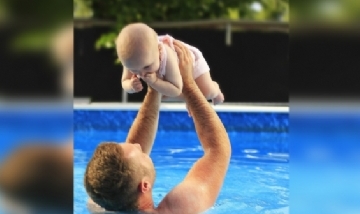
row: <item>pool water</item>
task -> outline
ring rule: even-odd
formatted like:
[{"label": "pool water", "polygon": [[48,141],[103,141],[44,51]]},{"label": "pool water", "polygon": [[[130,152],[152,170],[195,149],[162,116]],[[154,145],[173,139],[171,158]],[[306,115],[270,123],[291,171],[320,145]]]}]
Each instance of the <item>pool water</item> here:
[{"label": "pool water", "polygon": [[[215,205],[206,212],[210,214],[249,213],[281,214],[289,213],[289,166],[288,143],[288,113],[224,113],[218,113],[228,132],[232,146],[232,156],[228,172],[222,189]],[[159,128],[151,155],[154,163],[157,175],[153,193],[155,205],[157,205],[168,192],[183,180],[189,169],[198,158],[202,156],[203,152],[194,129],[192,119],[188,117],[186,112],[160,112]],[[86,165],[98,143],[105,141],[112,141],[121,142],[125,140],[127,133],[137,112],[133,111],[111,111],[75,110],[74,115],[74,136],[75,140],[74,149],[74,213],[81,214],[89,213],[86,206],[88,197],[83,186],[83,178]]]},{"label": "pool water", "polygon": [[31,144],[38,141],[55,144],[60,144],[68,140],[73,128],[72,122],[73,120],[72,108],[71,110],[59,108],[31,108],[27,109],[23,108],[19,109],[0,109],[0,162],[14,149],[21,145]]}]

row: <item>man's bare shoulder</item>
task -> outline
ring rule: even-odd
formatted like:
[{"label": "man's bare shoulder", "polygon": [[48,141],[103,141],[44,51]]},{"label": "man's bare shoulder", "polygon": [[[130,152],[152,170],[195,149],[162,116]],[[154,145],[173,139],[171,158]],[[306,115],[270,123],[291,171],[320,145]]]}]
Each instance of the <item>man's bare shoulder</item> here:
[{"label": "man's bare shoulder", "polygon": [[[126,214],[123,212],[107,211],[103,208],[94,202],[94,201],[89,198],[88,203],[87,201],[87,205],[88,211],[92,214]],[[129,214],[162,214],[164,213],[154,212],[149,212],[135,211],[130,213],[128,212],[125,213]]]},{"label": "man's bare shoulder", "polygon": [[201,198],[203,189],[201,186],[195,186],[188,183],[181,183],[170,192],[166,195],[159,205],[157,209],[160,213],[168,213],[179,214],[196,213],[201,212],[208,200],[205,198]]},{"label": "man's bare shoulder", "polygon": [[106,210],[97,204],[91,199],[89,198],[87,202],[87,207],[90,213],[106,213]]}]

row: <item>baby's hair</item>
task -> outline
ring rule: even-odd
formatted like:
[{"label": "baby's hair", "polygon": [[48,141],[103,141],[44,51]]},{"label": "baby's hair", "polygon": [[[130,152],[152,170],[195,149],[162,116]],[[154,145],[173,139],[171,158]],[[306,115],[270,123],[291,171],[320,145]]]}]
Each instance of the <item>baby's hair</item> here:
[{"label": "baby's hair", "polygon": [[121,59],[125,60],[135,56],[145,48],[148,48],[151,43],[157,42],[157,33],[151,28],[147,25],[143,23],[134,23],[125,26],[120,32],[116,40],[116,47],[118,56],[121,61]]}]

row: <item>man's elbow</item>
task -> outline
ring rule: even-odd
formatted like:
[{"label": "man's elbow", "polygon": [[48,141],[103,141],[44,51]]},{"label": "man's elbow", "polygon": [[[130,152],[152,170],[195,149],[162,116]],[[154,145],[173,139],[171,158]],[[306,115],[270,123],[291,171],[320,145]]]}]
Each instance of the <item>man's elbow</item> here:
[{"label": "man's elbow", "polygon": [[220,154],[221,152],[221,156],[222,156],[227,159],[230,160],[232,151],[231,146],[231,145],[230,141],[226,141],[228,142],[223,142],[220,149],[219,147],[218,150]]},{"label": "man's elbow", "polygon": [[231,142],[228,136],[228,133],[226,139],[225,137],[225,142],[223,143],[224,147],[223,145],[224,149],[224,153],[226,154],[226,157],[227,155],[230,159],[232,151],[231,144]]},{"label": "man's elbow", "polygon": [[219,154],[217,156],[218,158],[222,157],[224,161],[225,164],[226,162],[227,166],[230,162],[231,156],[232,150],[231,152],[231,147],[230,143],[227,145],[222,147],[222,149],[220,149]]},{"label": "man's elbow", "polygon": [[231,146],[231,144],[230,141],[227,147],[225,152],[227,156],[229,159],[230,161],[232,151]]}]

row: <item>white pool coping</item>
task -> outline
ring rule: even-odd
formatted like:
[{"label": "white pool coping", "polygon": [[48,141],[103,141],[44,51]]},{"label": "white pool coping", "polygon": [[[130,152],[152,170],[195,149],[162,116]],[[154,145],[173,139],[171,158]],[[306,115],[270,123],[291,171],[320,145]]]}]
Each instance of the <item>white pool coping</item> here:
[{"label": "white pool coping", "polygon": [[[269,104],[265,105],[257,104],[244,104],[238,103],[240,104],[223,104],[215,106],[212,105],[216,112],[264,112],[285,113],[289,113],[289,106],[278,106]],[[75,103],[73,107],[75,111],[76,110],[137,110],[141,107],[141,103]],[[187,111],[184,103],[161,103],[160,107],[160,111],[181,111],[179,112]]]}]

